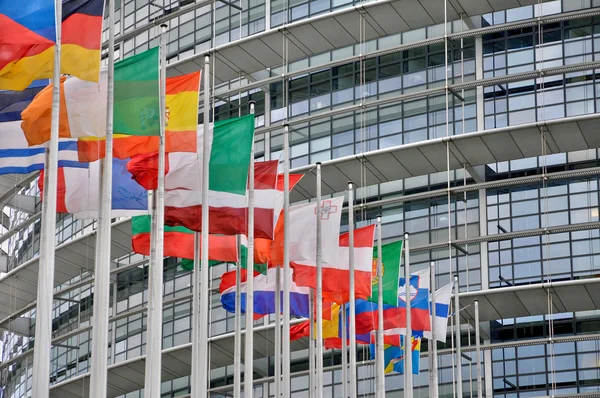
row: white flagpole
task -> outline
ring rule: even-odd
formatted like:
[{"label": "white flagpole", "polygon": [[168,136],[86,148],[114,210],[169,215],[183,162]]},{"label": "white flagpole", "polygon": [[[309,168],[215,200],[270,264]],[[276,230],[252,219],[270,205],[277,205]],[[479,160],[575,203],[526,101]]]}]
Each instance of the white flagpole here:
[{"label": "white flagpole", "polygon": [[431,313],[431,330],[432,338],[429,342],[430,346],[430,351],[429,355],[431,359],[430,363],[431,365],[430,372],[431,392],[432,398],[439,398],[438,379],[438,369],[437,346],[436,332],[435,328],[436,310],[436,290],[435,267],[433,260],[430,264],[430,283],[432,308]]},{"label": "white flagpole", "polygon": [[348,186],[349,242],[349,305],[350,309],[349,314],[349,328],[350,350],[350,376],[349,378],[350,386],[349,390],[350,394],[350,398],[357,398],[357,378],[356,355],[357,351],[356,346],[356,326],[355,289],[355,281],[354,244],[354,213],[353,209],[354,195],[354,190],[353,183],[349,181]]},{"label": "white flagpole", "polygon": [[202,203],[202,222],[201,229],[202,245],[201,259],[200,276],[193,300],[200,300],[198,321],[193,324],[198,330],[194,337],[198,339],[192,342],[193,357],[197,358],[197,362],[192,363],[192,371],[193,375],[191,393],[192,398],[204,398],[208,396],[208,384],[210,372],[208,361],[208,312],[210,292],[208,288],[209,284],[209,203],[208,195],[209,185],[209,144],[210,124],[209,120],[210,114],[210,55],[205,55],[204,70],[203,75],[204,79],[203,148]]},{"label": "white flagpole", "polygon": [[275,301],[275,308],[277,309],[275,315],[275,330],[274,334],[275,340],[274,355],[275,397],[280,398],[281,394],[281,345],[282,341],[281,336],[282,331],[281,328],[281,289],[281,267],[276,267],[276,277],[275,288],[276,292]]},{"label": "white flagpole", "polygon": [[282,346],[283,352],[282,358],[283,376],[283,387],[282,391],[284,397],[291,397],[290,368],[290,283],[291,277],[289,259],[290,255],[289,240],[290,235],[289,220],[289,209],[290,205],[289,200],[289,124],[284,126],[284,144],[284,216],[284,263],[283,271],[284,275],[283,292],[283,342]]},{"label": "white flagpole", "polygon": [[346,305],[342,304],[340,307],[342,314],[342,341],[341,345],[342,361],[342,388],[343,398],[348,398],[348,368],[347,345],[347,318]]},{"label": "white flagpole", "polygon": [[317,210],[316,228],[317,239],[316,246],[316,265],[317,269],[316,282],[316,355],[316,397],[323,398],[323,313],[323,295],[322,286],[323,282],[322,267],[322,219],[321,215],[322,203],[322,197],[321,162],[316,162],[317,171],[316,192]]},{"label": "white flagpole", "polygon": [[316,386],[315,379],[315,344],[314,346],[315,338],[315,330],[314,325],[315,321],[314,314],[314,301],[315,295],[313,289],[309,289],[309,322],[310,326],[309,333],[309,356],[308,354],[309,362],[309,397],[311,398],[315,397],[315,390]]},{"label": "white flagpole", "polygon": [[108,0],[108,26],[109,34],[107,80],[107,104],[105,150],[105,157],[102,163],[102,175],[95,257],[94,292],[92,327],[90,386],[90,398],[103,398],[107,396],[108,339],[108,325],[110,300],[111,232],[111,210],[113,163],[113,115],[114,93],[114,0]]},{"label": "white flagpole", "polygon": [[454,300],[455,321],[456,359],[457,381],[456,379],[457,393],[457,397],[463,397],[462,366],[462,354],[461,343],[460,320],[460,316],[459,293],[459,289],[458,276],[454,276],[455,289]]},{"label": "white flagpole", "polygon": [[[245,366],[244,371],[244,386],[245,396],[249,397],[253,397],[253,332],[254,320],[253,316],[254,310],[253,280],[254,276],[254,225],[255,213],[254,209],[255,205],[255,186],[255,174],[254,165],[255,147],[253,138],[251,149],[249,170],[248,189],[248,227],[247,238],[248,242],[247,247],[247,272],[246,295],[246,320],[245,349],[244,362]],[[253,100],[250,103],[250,114],[255,115],[255,104]]]},{"label": "white flagpole", "polygon": [[241,398],[241,366],[242,368],[241,359],[241,270],[242,264],[241,235],[236,235],[236,243],[238,255],[238,261],[236,265],[235,276],[236,274],[236,285],[235,290],[236,294],[235,299],[235,314],[234,321],[235,319],[234,340],[234,383],[233,398]]},{"label": "white flagpole", "polygon": [[476,358],[477,384],[478,398],[483,398],[482,383],[481,355],[480,336],[479,310],[479,301],[475,299],[474,304],[475,319],[475,323],[476,353]]},{"label": "white flagpole", "polygon": [[49,397],[50,362],[52,331],[53,298],[55,259],[55,238],[58,168],[59,115],[60,109],[60,73],[62,0],[55,0],[56,42],[54,52],[51,131],[49,145],[46,153],[44,190],[42,208],[42,225],[40,241],[40,251],[38,276],[35,339],[36,350],[34,350],[33,367],[32,396],[39,398]]},{"label": "white flagpole", "polygon": [[405,398],[413,398],[412,356],[412,339],[411,308],[411,296],[410,273],[409,237],[409,233],[404,233],[404,240],[405,266],[405,288],[406,310],[406,333],[404,341],[404,359],[405,364],[404,368],[405,378]]},{"label": "white flagpole", "polygon": [[378,290],[378,319],[376,357],[376,398],[385,398],[385,375],[384,352],[384,330],[383,297],[383,285],[382,252],[382,220],[381,216],[377,216],[377,227],[378,233],[377,250],[377,268]]},{"label": "white flagpole", "polygon": [[161,392],[163,307],[162,309],[163,289],[164,226],[165,172],[165,143],[166,89],[166,31],[167,25],[163,25],[160,40],[160,131],[158,157],[158,185],[154,197],[154,205],[152,217],[153,237],[150,257],[148,291],[148,309],[146,354],[144,395],[148,398],[161,398]]}]

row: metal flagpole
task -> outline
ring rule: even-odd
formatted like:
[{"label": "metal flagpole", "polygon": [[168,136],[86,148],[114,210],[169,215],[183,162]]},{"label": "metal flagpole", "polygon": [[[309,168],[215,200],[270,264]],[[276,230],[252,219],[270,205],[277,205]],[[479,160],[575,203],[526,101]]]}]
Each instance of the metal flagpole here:
[{"label": "metal flagpole", "polygon": [[[208,197],[209,183],[209,159],[210,155],[209,148],[209,134],[213,134],[210,130],[210,55],[205,55],[204,74],[204,101],[203,118],[204,130],[203,139],[203,157],[202,194],[202,243],[201,264],[205,265],[200,268],[200,282],[198,288],[200,295],[199,318],[198,323],[194,326],[198,327],[197,340],[192,343],[193,349],[197,351],[196,357],[198,362],[192,364],[192,368],[197,367],[197,371],[193,373],[196,379],[192,381],[192,398],[204,398],[208,396],[208,383],[210,371],[207,352],[208,348],[208,316],[209,298],[211,294],[208,288],[209,284],[209,201]],[[198,300],[198,295],[193,298]]]},{"label": "metal flagpole", "polygon": [[283,352],[282,356],[283,378],[283,396],[287,398],[291,396],[290,370],[290,279],[291,281],[289,258],[290,253],[289,242],[290,233],[289,222],[289,128],[289,124],[284,125],[284,151],[284,240],[283,295],[283,342],[282,346]]},{"label": "metal flagpole", "polygon": [[475,299],[474,303],[475,321],[475,327],[476,349],[476,362],[477,382],[477,386],[478,398],[483,398],[482,383],[481,355],[480,336],[479,310],[479,301]]},{"label": "metal flagpole", "polygon": [[349,381],[350,385],[349,391],[350,393],[350,398],[357,398],[357,379],[356,356],[357,352],[356,345],[356,327],[355,288],[355,283],[354,244],[354,213],[353,209],[354,195],[354,188],[352,182],[348,182],[348,197],[349,241],[349,308],[350,306],[349,317],[350,373]]},{"label": "metal flagpole", "polygon": [[160,131],[158,157],[158,185],[153,198],[154,203],[152,215],[152,242],[150,256],[148,291],[148,307],[147,334],[144,396],[150,398],[161,398],[161,387],[163,308],[162,309],[163,289],[164,228],[165,170],[165,148],[166,82],[166,31],[167,25],[162,24],[160,42]]},{"label": "metal flagpole", "polygon": [[[255,154],[254,137],[251,150],[248,185],[248,212],[247,253],[247,272],[246,295],[246,320],[245,349],[244,362],[245,366],[244,371],[244,389],[246,397],[253,397],[253,332],[254,320],[253,316],[254,310],[253,280],[254,274],[254,220],[255,216],[254,207],[255,196],[254,185],[254,173]],[[252,100],[250,103],[250,114],[254,115],[255,111],[255,104]]]},{"label": "metal flagpole", "polygon": [[459,310],[460,312],[459,297],[459,289],[458,276],[455,276],[454,279],[455,288],[454,301],[455,320],[456,350],[456,355],[457,363],[456,361],[457,378],[456,382],[457,390],[457,398],[463,398],[462,365],[462,355],[461,342],[460,321],[460,317]]},{"label": "metal flagpole", "polygon": [[313,289],[309,289],[309,322],[310,326],[309,333],[309,356],[308,354],[309,362],[309,397],[311,398],[315,397],[315,347],[314,343],[315,335],[315,329],[314,325],[315,321],[314,312],[314,299],[315,297]]},{"label": "metal flagpole", "polygon": [[435,267],[433,260],[430,264],[430,277],[431,299],[432,304],[431,307],[431,330],[432,338],[429,343],[430,345],[430,359],[431,357],[430,378],[431,385],[430,389],[432,398],[439,398],[438,379],[438,368],[437,345],[435,325],[436,313],[436,290]]},{"label": "metal flagpole", "polygon": [[281,268],[276,266],[276,283],[275,288],[276,292],[275,301],[275,308],[277,309],[275,315],[275,330],[274,335],[275,339],[274,356],[275,395],[276,398],[281,398],[281,342],[282,344],[281,335],[281,283],[280,285],[281,277]]},{"label": "metal flagpole", "polygon": [[113,163],[113,114],[114,92],[114,0],[108,0],[108,20],[109,34],[107,80],[107,104],[105,150],[105,157],[102,163],[102,175],[99,213],[95,258],[93,315],[92,324],[90,390],[90,397],[95,398],[103,398],[107,396],[108,339],[108,326],[110,299],[111,208]]},{"label": "metal flagpole", "polygon": [[317,207],[316,232],[317,236],[316,249],[316,265],[317,269],[316,282],[316,343],[316,381],[316,397],[323,398],[323,320],[323,294],[322,287],[323,283],[322,266],[322,222],[321,213],[322,205],[321,190],[322,188],[321,163],[317,161],[316,168],[316,195]]},{"label": "metal flagpole", "polygon": [[378,314],[376,358],[376,398],[385,398],[385,376],[384,353],[384,330],[383,297],[383,285],[382,252],[382,218],[378,214],[377,219],[378,240],[377,243],[377,269],[378,291],[378,307],[377,312]]},{"label": "metal flagpole", "polygon": [[41,232],[36,314],[35,337],[36,348],[34,352],[33,365],[32,396],[39,398],[49,397],[50,362],[52,331],[53,298],[55,259],[55,237],[58,170],[59,113],[60,109],[60,73],[62,0],[55,0],[56,42],[54,48],[54,59],[52,101],[52,116],[50,142],[46,153],[44,190],[42,208],[42,228]]},{"label": "metal flagpole", "polygon": [[241,240],[241,235],[236,235],[236,243],[238,255],[238,259],[235,272],[236,278],[235,295],[235,314],[234,321],[235,319],[234,340],[234,383],[233,398],[241,398],[241,318],[241,269],[242,265]]},{"label": "metal flagpole", "polygon": [[404,370],[405,376],[405,398],[413,398],[412,356],[412,338],[411,307],[411,296],[410,273],[409,237],[409,233],[405,233],[404,236],[405,272],[405,289],[406,311],[406,333],[404,341],[404,354],[405,362]]},{"label": "metal flagpole", "polygon": [[341,348],[342,358],[342,386],[343,398],[348,398],[348,368],[347,345],[347,318],[346,305],[342,304],[340,307],[342,314],[342,344]]}]

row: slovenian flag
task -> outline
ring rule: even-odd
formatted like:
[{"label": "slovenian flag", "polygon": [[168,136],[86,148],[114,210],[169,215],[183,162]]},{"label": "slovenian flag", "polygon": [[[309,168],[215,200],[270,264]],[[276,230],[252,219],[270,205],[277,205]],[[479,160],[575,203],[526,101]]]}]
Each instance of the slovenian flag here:
[{"label": "slovenian flag", "polygon": [[[269,268],[266,274],[261,274],[255,271],[254,284],[254,314],[260,316],[276,313],[275,302],[276,280],[276,268]],[[309,289],[304,287],[300,287],[290,280],[290,311],[291,315],[308,318],[310,314],[309,307]],[[235,285],[236,281],[235,270],[223,274],[219,288],[221,295],[221,302],[225,310],[229,312],[235,312]],[[241,292],[241,312],[245,314],[246,302],[246,280],[242,277]],[[283,288],[283,272],[280,272],[280,287]],[[246,270],[242,269],[242,276],[246,276]]]},{"label": "slovenian flag", "polygon": [[[0,75],[0,89],[21,91],[28,87],[33,80],[53,77],[54,46],[56,39],[55,0],[38,0],[14,1],[2,0],[0,4]],[[72,75],[87,81],[98,81],[100,60],[101,37],[103,20],[104,0],[62,0],[61,73]]]}]

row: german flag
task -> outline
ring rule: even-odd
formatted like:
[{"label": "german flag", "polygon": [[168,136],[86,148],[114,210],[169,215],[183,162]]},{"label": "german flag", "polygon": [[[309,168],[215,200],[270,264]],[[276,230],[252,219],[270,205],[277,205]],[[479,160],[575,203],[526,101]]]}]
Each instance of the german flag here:
[{"label": "german flag", "polygon": [[[196,152],[196,145],[200,71],[177,77],[166,78],[166,134],[165,149],[167,153],[176,152]],[[155,136],[135,136],[120,134],[115,134],[113,144],[113,155],[118,158],[125,159],[141,154],[154,153],[158,151],[159,137]],[[94,161],[105,156],[105,138],[89,137],[81,137],[78,141],[79,160],[86,162]]]},{"label": "german flag", "polygon": [[[54,0],[28,0],[27,2],[17,1],[0,1],[0,89],[22,91],[37,79],[51,78],[53,74],[54,45],[56,41],[55,16]],[[100,53],[104,0],[63,0],[61,52],[61,73],[75,76],[81,79],[97,82],[99,77]]]}]

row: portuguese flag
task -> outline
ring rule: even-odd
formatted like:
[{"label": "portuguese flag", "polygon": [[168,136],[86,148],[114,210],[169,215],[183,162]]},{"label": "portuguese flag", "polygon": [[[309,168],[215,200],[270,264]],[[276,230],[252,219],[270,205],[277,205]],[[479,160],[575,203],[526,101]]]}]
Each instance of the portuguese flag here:
[{"label": "portuguese flag", "polygon": [[[383,283],[383,303],[396,307],[398,304],[398,294],[399,278],[403,241],[397,241],[382,246]],[[378,246],[373,247],[373,266],[372,295],[368,301],[378,302],[378,281],[376,276],[378,253]]]}]

